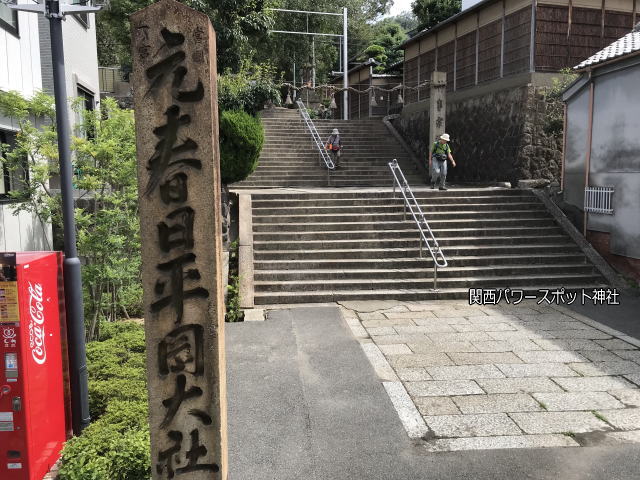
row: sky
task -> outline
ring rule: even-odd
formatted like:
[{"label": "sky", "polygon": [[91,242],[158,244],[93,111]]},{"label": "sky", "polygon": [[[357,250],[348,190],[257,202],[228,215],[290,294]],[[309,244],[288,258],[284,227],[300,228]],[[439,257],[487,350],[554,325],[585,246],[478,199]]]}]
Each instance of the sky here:
[{"label": "sky", "polygon": [[394,16],[407,11],[411,11],[411,4],[414,0],[394,0],[389,13],[388,16]]}]

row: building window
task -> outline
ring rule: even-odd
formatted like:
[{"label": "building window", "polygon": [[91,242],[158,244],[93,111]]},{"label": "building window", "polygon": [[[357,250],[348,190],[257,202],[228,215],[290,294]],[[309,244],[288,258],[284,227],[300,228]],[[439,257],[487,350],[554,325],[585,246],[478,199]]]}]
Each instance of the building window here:
[{"label": "building window", "polygon": [[0,28],[1,28],[17,36],[18,34],[18,11],[10,9],[8,5],[0,1]]},{"label": "building window", "polygon": [[[80,23],[81,23],[84,28],[87,29],[89,28],[89,14],[87,13],[77,13],[79,14],[74,14],[73,17]],[[81,0],[72,2],[75,5],[80,5],[84,6],[91,5],[91,1],[89,0]]]},{"label": "building window", "polygon": [[[78,85],[77,88],[77,98],[79,99],[81,108],[78,111],[77,125],[79,125],[85,121],[84,112],[91,112],[95,109],[95,105],[94,94],[88,90]],[[78,128],[76,134],[90,139],[94,138],[94,136],[90,131],[82,132]]]},{"label": "building window", "polygon": [[586,212],[614,215],[613,202],[613,196],[615,191],[613,187],[604,187],[590,186],[585,189],[584,208]]},{"label": "building window", "polygon": [[21,166],[16,169],[10,169],[5,160],[5,147],[10,149],[14,146],[15,140],[15,133],[7,131],[0,130],[0,144],[3,148],[0,148],[0,200],[5,200],[9,198],[9,193],[13,191],[18,191],[24,189],[25,184],[28,180],[28,168],[27,159],[25,158]]}]

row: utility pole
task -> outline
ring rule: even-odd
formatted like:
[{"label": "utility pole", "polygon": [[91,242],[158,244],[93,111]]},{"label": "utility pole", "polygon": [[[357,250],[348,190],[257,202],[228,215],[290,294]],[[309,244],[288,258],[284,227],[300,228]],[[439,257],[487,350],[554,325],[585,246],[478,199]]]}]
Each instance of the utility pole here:
[{"label": "utility pole", "polygon": [[347,36],[347,9],[345,6],[343,9],[343,36],[344,40],[342,44],[343,48],[343,52],[342,56],[343,62],[343,89],[344,87],[343,96],[343,119],[347,121],[349,117],[348,113],[348,92],[347,90],[349,85],[348,76],[348,58],[347,47],[348,43]]},{"label": "utility pole", "polygon": [[90,419],[88,397],[88,375],[86,361],[85,336],[81,266],[77,253],[73,190],[73,174],[70,149],[70,129],[67,100],[62,27],[62,22],[66,14],[93,13],[99,11],[100,7],[60,4],[60,0],[45,0],[44,4],[30,4],[10,5],[11,9],[43,14],[49,19],[50,29],[58,150],[59,156],[65,257],[63,266],[70,378],[71,385],[72,421],[74,435],[79,435],[85,427],[89,425]]}]

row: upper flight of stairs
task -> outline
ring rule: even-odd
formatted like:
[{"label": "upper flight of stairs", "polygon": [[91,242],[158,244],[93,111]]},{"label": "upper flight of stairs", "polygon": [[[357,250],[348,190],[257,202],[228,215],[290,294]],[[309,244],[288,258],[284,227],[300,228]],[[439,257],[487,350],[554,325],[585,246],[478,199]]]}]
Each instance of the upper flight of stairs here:
[{"label": "upper flight of stairs", "polygon": [[370,299],[422,300],[440,298],[468,298],[468,288],[511,288],[534,292],[539,288],[592,288],[605,285],[605,280],[557,223],[537,197],[527,190],[505,189],[457,189],[446,191],[429,190],[414,192],[449,262],[449,268],[438,269],[439,293],[433,292],[433,262],[427,251],[420,259],[417,227],[411,218],[403,219],[403,203],[390,192],[346,191],[295,193],[253,193],[252,200],[254,255],[254,298],[256,304],[278,304]]},{"label": "upper flight of stairs", "polygon": [[[319,154],[303,121],[298,110],[292,109],[275,108],[264,111],[261,117],[265,133],[265,141],[256,170],[246,180],[232,185],[233,189],[242,188],[313,187],[327,187],[327,170],[320,162]],[[339,169],[331,172],[331,187],[358,186],[390,186],[392,179],[388,165],[391,160],[397,159],[412,186],[425,183],[406,153],[380,120],[313,120],[323,142],[328,138],[333,128],[339,128],[343,145],[343,154]]]}]

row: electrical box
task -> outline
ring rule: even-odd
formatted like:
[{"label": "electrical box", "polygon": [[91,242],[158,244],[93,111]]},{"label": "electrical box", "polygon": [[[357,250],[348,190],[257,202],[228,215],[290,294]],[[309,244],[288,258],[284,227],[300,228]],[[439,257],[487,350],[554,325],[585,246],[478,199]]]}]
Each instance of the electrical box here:
[{"label": "electrical box", "polygon": [[0,253],[0,480],[41,480],[56,462],[69,432],[68,374],[62,269],[62,254],[58,252],[38,252]]}]

